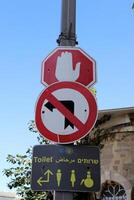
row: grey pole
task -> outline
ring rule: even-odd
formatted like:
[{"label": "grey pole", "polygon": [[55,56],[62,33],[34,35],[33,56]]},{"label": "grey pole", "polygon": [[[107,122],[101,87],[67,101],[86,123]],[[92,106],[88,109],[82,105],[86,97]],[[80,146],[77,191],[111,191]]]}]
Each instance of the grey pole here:
[{"label": "grey pole", "polygon": [[62,0],[62,8],[61,25],[61,34],[60,34],[58,39],[57,42],[59,45],[60,46],[74,46],[79,43],[76,40],[76,0]]},{"label": "grey pole", "polygon": [[73,200],[73,193],[69,192],[60,192],[54,191],[54,200]]},{"label": "grey pole", "polygon": [[[76,0],[62,0],[62,8],[61,25],[61,34],[60,34],[58,39],[57,40],[58,45],[61,46],[74,46],[79,43],[76,40]],[[64,192],[54,191],[54,200],[73,200],[73,193],[71,192]]]}]

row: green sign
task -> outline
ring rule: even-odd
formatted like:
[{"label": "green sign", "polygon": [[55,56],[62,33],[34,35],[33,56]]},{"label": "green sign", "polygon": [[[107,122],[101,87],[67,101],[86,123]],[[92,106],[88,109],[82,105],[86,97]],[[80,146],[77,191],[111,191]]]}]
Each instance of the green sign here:
[{"label": "green sign", "polygon": [[38,145],[33,148],[32,170],[31,185],[32,190],[39,191],[47,191],[51,190],[60,191],[69,191],[90,192],[96,192],[100,190],[100,156],[99,148],[81,145],[82,146],[68,145]]}]

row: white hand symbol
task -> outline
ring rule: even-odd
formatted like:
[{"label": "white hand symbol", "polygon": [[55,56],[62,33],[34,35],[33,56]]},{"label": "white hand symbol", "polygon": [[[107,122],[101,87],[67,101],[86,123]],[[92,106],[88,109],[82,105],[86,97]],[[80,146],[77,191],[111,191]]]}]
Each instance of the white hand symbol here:
[{"label": "white hand symbol", "polygon": [[56,69],[55,74],[56,78],[60,81],[76,81],[78,78],[80,74],[80,64],[82,63],[78,62],[75,67],[74,69],[73,67],[72,54],[68,52],[63,52],[62,51],[61,56],[58,56],[56,65]]}]

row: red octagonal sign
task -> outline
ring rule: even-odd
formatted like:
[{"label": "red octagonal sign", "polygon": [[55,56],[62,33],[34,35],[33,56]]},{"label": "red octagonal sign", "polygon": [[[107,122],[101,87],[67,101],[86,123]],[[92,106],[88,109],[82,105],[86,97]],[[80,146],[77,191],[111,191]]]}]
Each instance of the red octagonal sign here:
[{"label": "red octagonal sign", "polygon": [[42,71],[41,80],[43,84],[47,86],[51,84],[56,82],[69,81],[78,82],[86,86],[90,86],[94,83],[96,82],[96,68],[95,70],[96,65],[95,60],[85,53],[82,49],[74,47],[58,47],[53,51],[43,60],[42,65]]}]

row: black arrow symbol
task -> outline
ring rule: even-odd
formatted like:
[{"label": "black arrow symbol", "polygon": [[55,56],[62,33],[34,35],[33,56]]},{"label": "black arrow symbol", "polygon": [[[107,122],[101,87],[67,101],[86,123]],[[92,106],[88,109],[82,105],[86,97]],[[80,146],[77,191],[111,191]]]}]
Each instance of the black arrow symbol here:
[{"label": "black arrow symbol", "polygon": [[49,109],[49,110],[53,112],[53,110],[55,107],[49,102],[47,102],[44,106]]},{"label": "black arrow symbol", "polygon": [[[74,102],[69,100],[65,101],[60,101],[73,115],[74,113]],[[64,129],[66,129],[69,125],[73,128],[71,129],[74,129],[74,124],[72,124],[65,116],[65,120]],[[55,110],[56,108],[49,102],[47,102],[44,106],[50,110],[52,113],[54,108]]]}]

